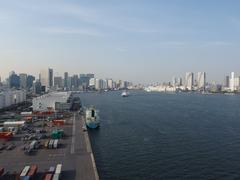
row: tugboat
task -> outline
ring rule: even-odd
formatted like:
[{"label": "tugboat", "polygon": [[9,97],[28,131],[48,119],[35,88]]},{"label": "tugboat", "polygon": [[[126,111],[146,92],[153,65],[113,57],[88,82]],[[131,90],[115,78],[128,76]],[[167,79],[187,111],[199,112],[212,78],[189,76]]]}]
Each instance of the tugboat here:
[{"label": "tugboat", "polygon": [[94,106],[92,106],[86,109],[86,115],[85,120],[86,118],[86,126],[91,129],[95,129],[99,127],[100,126],[99,117],[98,115],[99,111],[97,110],[96,109]]}]

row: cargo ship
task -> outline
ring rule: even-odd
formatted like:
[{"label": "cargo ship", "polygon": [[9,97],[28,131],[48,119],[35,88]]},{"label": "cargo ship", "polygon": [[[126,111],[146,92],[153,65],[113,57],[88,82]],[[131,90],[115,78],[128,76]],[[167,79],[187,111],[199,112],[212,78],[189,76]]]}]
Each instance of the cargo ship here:
[{"label": "cargo ship", "polygon": [[86,112],[85,116],[86,126],[91,129],[95,129],[99,127],[100,123],[99,121],[99,117],[98,115],[99,111],[98,110],[97,111],[95,107],[91,106],[92,107],[87,108],[85,114]]}]

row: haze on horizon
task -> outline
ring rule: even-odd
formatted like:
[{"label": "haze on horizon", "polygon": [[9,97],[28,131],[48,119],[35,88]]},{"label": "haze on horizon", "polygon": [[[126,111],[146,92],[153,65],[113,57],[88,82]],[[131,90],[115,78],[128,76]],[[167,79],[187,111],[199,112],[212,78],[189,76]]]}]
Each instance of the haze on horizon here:
[{"label": "haze on horizon", "polygon": [[240,46],[240,1],[234,0],[203,0],[199,1],[193,0],[186,1],[182,0],[138,0],[104,1],[93,0],[82,2],[74,0],[43,0],[39,1],[21,0],[11,0],[7,1],[0,1],[0,76],[6,77],[10,71],[14,70],[19,73],[24,72],[38,76],[40,69],[51,67],[61,76],[65,70],[72,74],[77,73],[95,73],[97,77],[129,80],[135,82],[149,83],[154,82],[171,81],[172,76],[184,76],[185,72],[190,71],[194,72],[203,71],[207,72],[207,79],[222,82],[225,76],[232,71],[240,74],[240,56],[239,52]]}]

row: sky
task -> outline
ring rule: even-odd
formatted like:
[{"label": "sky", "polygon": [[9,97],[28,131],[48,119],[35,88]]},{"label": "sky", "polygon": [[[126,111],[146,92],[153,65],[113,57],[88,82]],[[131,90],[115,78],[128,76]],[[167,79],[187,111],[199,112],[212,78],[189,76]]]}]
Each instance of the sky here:
[{"label": "sky", "polygon": [[233,71],[240,74],[240,0],[234,0],[120,0],[90,0],[86,1],[66,0],[6,0],[0,0],[0,76],[7,77],[10,71],[14,70],[18,73],[23,72],[37,76],[41,69],[52,67],[56,75],[63,75],[64,70],[72,74],[95,73],[97,77],[129,80],[138,83],[147,83],[171,81],[172,77],[184,76],[186,71],[194,72],[203,71],[207,72],[207,81],[223,82],[224,76]]}]

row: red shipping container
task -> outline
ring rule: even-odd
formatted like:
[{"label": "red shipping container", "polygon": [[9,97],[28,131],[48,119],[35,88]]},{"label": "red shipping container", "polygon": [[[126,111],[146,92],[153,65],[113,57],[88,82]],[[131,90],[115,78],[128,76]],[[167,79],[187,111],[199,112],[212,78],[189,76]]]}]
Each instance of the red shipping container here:
[{"label": "red shipping container", "polygon": [[4,173],[4,168],[0,167],[0,175],[1,177]]},{"label": "red shipping container", "polygon": [[46,180],[52,180],[53,175],[51,174],[46,174],[45,178],[43,179]]},{"label": "red shipping container", "polygon": [[37,165],[32,165],[30,168],[28,175],[28,176],[32,177],[33,176],[37,173],[37,169],[38,169]]}]

